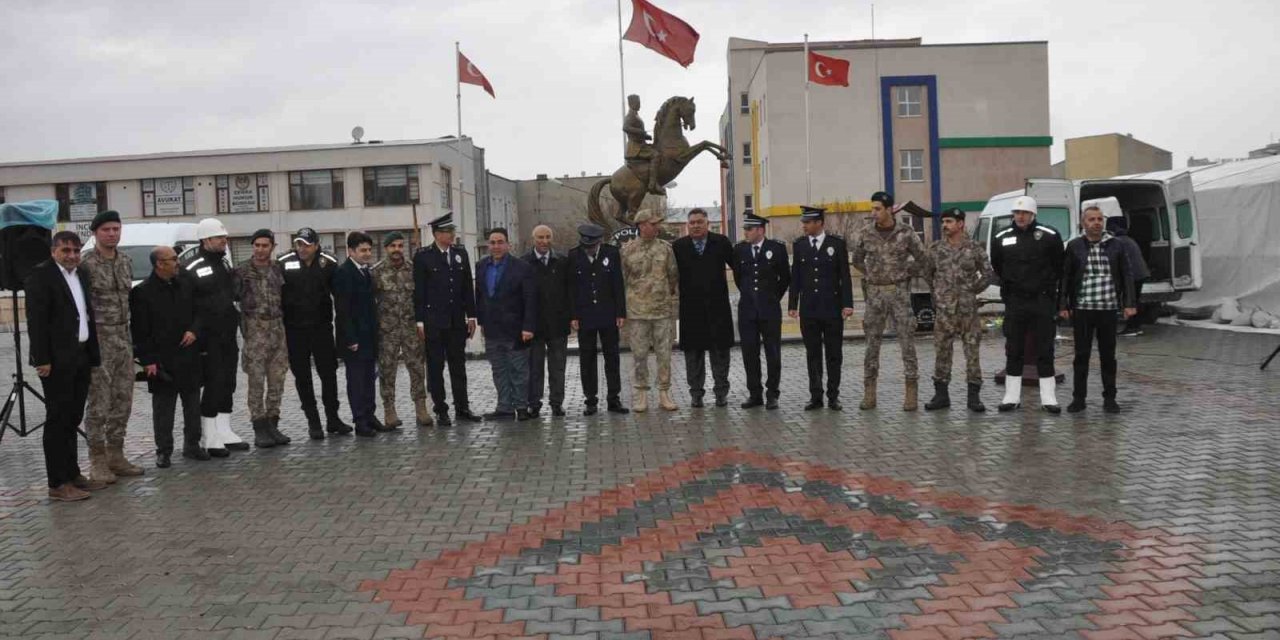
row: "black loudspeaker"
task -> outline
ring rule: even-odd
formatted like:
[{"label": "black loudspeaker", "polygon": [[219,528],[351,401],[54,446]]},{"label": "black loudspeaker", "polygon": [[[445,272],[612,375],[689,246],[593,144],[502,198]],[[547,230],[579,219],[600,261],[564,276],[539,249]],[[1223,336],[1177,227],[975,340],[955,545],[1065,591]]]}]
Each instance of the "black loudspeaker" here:
[{"label": "black loudspeaker", "polygon": [[0,288],[13,291],[23,290],[25,280],[33,267],[50,258],[51,231],[42,227],[31,225],[13,225],[0,230]]},{"label": "black loudspeaker", "polygon": [[911,293],[912,310],[917,322],[917,331],[932,331],[934,327],[934,311],[932,295],[927,293]]}]

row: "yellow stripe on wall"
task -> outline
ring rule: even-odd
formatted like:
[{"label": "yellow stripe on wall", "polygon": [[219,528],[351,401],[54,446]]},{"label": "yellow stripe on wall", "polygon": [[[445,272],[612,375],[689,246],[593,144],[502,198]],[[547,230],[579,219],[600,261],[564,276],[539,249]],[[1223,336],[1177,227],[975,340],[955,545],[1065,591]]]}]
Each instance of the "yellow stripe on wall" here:
[{"label": "yellow stripe on wall", "polygon": [[[871,213],[871,201],[850,201],[823,202],[813,205],[825,208],[828,213]],[[767,207],[757,214],[766,217],[777,217],[798,216],[802,213],[801,204],[785,204],[783,205],[775,205]]]}]

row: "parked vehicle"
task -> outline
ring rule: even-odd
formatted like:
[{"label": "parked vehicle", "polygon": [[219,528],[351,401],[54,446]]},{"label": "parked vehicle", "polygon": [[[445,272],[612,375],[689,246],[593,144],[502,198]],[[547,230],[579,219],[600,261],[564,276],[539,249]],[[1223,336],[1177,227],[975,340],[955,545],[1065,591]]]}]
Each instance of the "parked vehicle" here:
[{"label": "parked vehicle", "polygon": [[[171,246],[179,254],[199,244],[196,238],[196,223],[138,223],[130,222],[122,225],[120,243],[117,250],[131,257],[133,273],[133,284],[136,285],[147,278],[151,272],[150,253],[158,246]],[[82,252],[87,252],[95,246],[95,240],[92,236],[83,245]]]}]

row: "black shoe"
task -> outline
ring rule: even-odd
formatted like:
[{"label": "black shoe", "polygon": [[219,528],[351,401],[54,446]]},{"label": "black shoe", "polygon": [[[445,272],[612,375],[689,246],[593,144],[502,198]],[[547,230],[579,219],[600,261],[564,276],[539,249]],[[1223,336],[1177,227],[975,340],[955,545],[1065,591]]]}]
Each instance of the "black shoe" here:
[{"label": "black shoe", "polygon": [[589,405],[584,408],[583,415],[586,416],[591,416],[597,414],[599,410],[597,405]]},{"label": "black shoe", "polygon": [[160,452],[156,454],[156,467],[162,469],[171,467],[171,454],[167,452]]},{"label": "black shoe", "polygon": [[207,461],[211,459],[210,455],[204,448],[184,448],[182,452],[182,457],[188,459],[200,461]]},{"label": "black shoe", "polygon": [[326,429],[328,433],[339,435],[346,435],[352,433],[353,427],[343,422],[335,413],[327,417]]},{"label": "black shoe", "polygon": [[762,406],[764,405],[764,401],[761,398],[752,396],[748,398],[748,399],[740,404],[740,408],[745,409],[749,409]]},{"label": "black shoe", "polygon": [[1121,408],[1119,404],[1113,399],[1104,399],[1104,412],[1108,413],[1117,414],[1121,412]]},{"label": "black shoe", "polygon": [[837,399],[830,399],[827,404],[828,408],[833,411],[842,411],[843,407],[842,403]]},{"label": "black shoe", "polygon": [[1061,407],[1057,405],[1042,405],[1042,410],[1052,415],[1056,415],[1061,413]]},{"label": "black shoe", "polygon": [[727,396],[721,395],[717,395],[715,399],[715,406],[721,408],[726,407],[728,404]]},{"label": "black shoe", "polygon": [[254,445],[258,448],[271,448],[276,446],[276,441],[271,435],[269,430],[270,422],[268,418],[261,418],[253,421],[254,439]]},{"label": "black shoe", "polygon": [[774,410],[778,409],[778,405],[777,398],[771,397],[766,400],[765,406],[766,410]]},{"label": "black shoe", "polygon": [[228,450],[224,448],[210,448],[206,450],[208,456],[215,458],[224,458],[229,457],[230,454]]},{"label": "black shoe", "polygon": [[630,413],[630,410],[622,405],[620,401],[617,401],[608,403],[607,412],[624,415]]},{"label": "black shoe", "polygon": [[270,423],[269,428],[269,432],[271,436],[276,442],[277,445],[286,445],[291,443],[291,438],[279,431],[278,425],[279,423],[279,416],[273,416],[269,418]]},{"label": "black shoe", "polygon": [[705,405],[702,397],[693,397],[690,403],[691,408],[703,408]]},{"label": "black shoe", "polygon": [[232,451],[247,451],[251,449],[250,443],[242,442],[231,443],[227,443],[225,446],[226,449]]},{"label": "black shoe", "polygon": [[309,413],[307,416],[309,437],[313,440],[325,440],[325,433],[322,422],[319,417],[318,413],[314,414]]},{"label": "black shoe", "polygon": [[1143,335],[1143,331],[1139,328],[1135,328],[1131,329],[1127,328],[1118,333],[1118,336],[1125,337],[1135,337]]},{"label": "black shoe", "polygon": [[935,390],[935,394],[933,398],[924,404],[925,411],[930,411],[947,408],[951,406],[948,387],[946,383],[935,381],[934,384]]},{"label": "black shoe", "polygon": [[562,406],[552,406],[551,411],[551,415],[554,417],[565,417],[566,414]]},{"label": "black shoe", "polygon": [[804,406],[804,411],[810,411],[820,409],[824,406],[822,399],[812,399],[809,403]]},{"label": "black shoe", "polygon": [[440,412],[436,414],[436,423],[438,427],[447,427],[452,426],[453,423],[448,413],[446,412]]},{"label": "black shoe", "polygon": [[1020,403],[1003,403],[998,406],[998,412],[1009,412],[1017,409],[1020,407]]},{"label": "black shoe", "polygon": [[369,418],[369,427],[380,433],[395,431],[397,427],[384,424],[375,417]]},{"label": "black shoe", "polygon": [[484,414],[483,418],[486,420],[501,421],[510,420],[516,417],[516,413],[508,411],[495,411]]},{"label": "black shoe", "polygon": [[534,418],[535,416],[531,411],[524,409],[518,409],[516,412],[516,421],[521,422],[528,421]]},{"label": "black shoe", "polygon": [[358,437],[375,437],[378,433],[371,425],[366,425],[355,428],[355,435]]},{"label": "black shoe", "polygon": [[1084,411],[1086,407],[1086,401],[1082,398],[1074,398],[1067,408],[1068,413],[1078,413]]},{"label": "black shoe", "polygon": [[970,383],[968,386],[967,405],[968,409],[974,412],[985,412],[986,408],[980,399],[981,383]]},{"label": "black shoe", "polygon": [[475,414],[468,409],[464,410],[460,409],[455,411],[456,416],[459,420],[468,422],[477,423],[482,422],[483,418]]}]

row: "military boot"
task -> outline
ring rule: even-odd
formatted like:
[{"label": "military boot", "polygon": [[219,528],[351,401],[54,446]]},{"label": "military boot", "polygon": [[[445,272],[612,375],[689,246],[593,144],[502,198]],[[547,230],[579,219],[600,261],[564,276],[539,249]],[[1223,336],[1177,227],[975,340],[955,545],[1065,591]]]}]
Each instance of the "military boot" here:
[{"label": "military boot", "polygon": [[877,378],[866,378],[864,381],[864,397],[859,406],[863,410],[868,410],[875,409],[877,405],[876,395],[877,393]]},{"label": "military boot", "polygon": [[118,443],[108,443],[106,447],[107,459],[107,465],[111,473],[118,477],[134,477],[144,475],[145,472],[143,468],[129,462],[125,456],[123,450],[123,442]]},{"label": "military boot", "polygon": [[254,445],[259,448],[270,448],[276,446],[276,440],[271,436],[270,429],[270,420],[266,418],[252,420],[252,426],[254,433]]},{"label": "military boot", "polygon": [[935,394],[932,399],[925,404],[925,410],[931,411],[950,407],[949,391],[947,383],[934,380]]},{"label": "military boot", "polygon": [[271,436],[275,441],[277,445],[286,445],[291,443],[291,438],[279,431],[279,415],[275,416],[271,416],[268,418],[269,424],[269,432]]},{"label": "military boot", "polygon": [[305,412],[308,425],[308,435],[313,440],[325,440],[325,434],[324,426],[317,410],[313,409]]},{"label": "military boot", "polygon": [[660,390],[658,396],[658,404],[661,409],[665,411],[674,411],[678,409],[678,406],[671,396],[669,390]]},{"label": "military boot", "polygon": [[635,388],[633,394],[633,404],[631,410],[637,413],[645,413],[648,409],[648,405],[647,390]]},{"label": "military boot", "polygon": [[89,448],[90,472],[90,477],[92,480],[99,481],[109,484],[113,484],[118,480],[109,468],[107,455],[105,445],[101,444],[91,444]]},{"label": "military boot", "polygon": [[399,418],[394,405],[394,400],[389,402],[384,399],[384,419],[383,423],[386,427],[393,428],[400,427],[403,423]]},{"label": "military boot", "polygon": [[352,433],[353,429],[350,425],[344,423],[336,413],[327,414],[326,430],[330,433],[341,435],[346,435]]},{"label": "military boot", "polygon": [[905,388],[903,410],[909,412],[916,411],[918,406],[918,379],[907,379],[905,382]]},{"label": "military boot", "polygon": [[967,405],[968,409],[974,412],[985,412],[986,408],[980,398],[981,383],[969,383],[967,388],[968,392],[967,401]]},{"label": "military boot", "polygon": [[425,398],[415,399],[415,411],[417,424],[421,427],[428,427],[433,425],[434,421],[427,407]]}]

